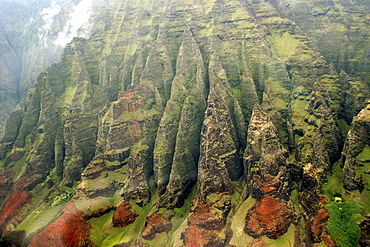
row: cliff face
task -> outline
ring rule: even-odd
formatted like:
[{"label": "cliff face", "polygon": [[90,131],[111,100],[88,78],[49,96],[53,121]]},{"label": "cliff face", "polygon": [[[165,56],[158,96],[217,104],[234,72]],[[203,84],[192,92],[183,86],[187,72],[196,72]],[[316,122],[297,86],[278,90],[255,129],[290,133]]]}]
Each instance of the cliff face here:
[{"label": "cliff face", "polygon": [[[369,46],[368,41],[360,38],[349,41],[342,37],[348,30],[351,19],[360,37],[367,34],[368,4],[347,5],[339,1],[311,1],[308,11],[306,1],[231,0],[173,1],[118,1],[95,2],[94,23],[90,39],[76,38],[66,46],[60,60],[39,75],[35,84],[28,92],[23,107],[12,113],[7,123],[0,147],[1,170],[0,185],[0,228],[3,244],[25,246],[299,246],[354,246],[357,242],[365,246],[369,239],[369,164],[367,155],[369,142],[368,106],[369,93],[367,60],[361,51]],[[338,40],[334,45],[348,44],[337,49],[354,57],[342,56],[334,60],[332,46],[327,47],[325,28],[335,28],[343,22],[347,25],[341,34],[329,33]],[[353,232],[347,234],[339,220],[348,217],[346,228]],[[330,6],[321,13],[326,3]],[[360,15],[366,19],[357,22]]]},{"label": "cliff face", "polygon": [[0,0],[0,25],[1,29],[0,34],[0,93],[0,135],[2,135],[4,130],[5,122],[11,112],[18,108],[22,103],[27,90],[34,84],[39,74],[50,65],[58,60],[66,44],[70,42],[74,36],[84,37],[88,37],[92,24],[93,12],[98,12],[101,5],[98,1],[86,0],[76,1],[70,0],[64,1],[56,0],[52,1],[44,0],[39,1],[33,0],[24,1],[20,0]]}]

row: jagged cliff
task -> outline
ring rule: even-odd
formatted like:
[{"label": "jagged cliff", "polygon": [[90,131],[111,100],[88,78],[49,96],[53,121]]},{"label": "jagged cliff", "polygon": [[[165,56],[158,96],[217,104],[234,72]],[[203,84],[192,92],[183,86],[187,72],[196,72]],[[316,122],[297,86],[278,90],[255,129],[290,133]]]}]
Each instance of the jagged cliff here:
[{"label": "jagged cliff", "polygon": [[93,12],[99,12],[99,1],[95,0],[83,0],[79,1],[71,0],[1,0],[0,3],[0,108],[0,137],[3,133],[6,118],[23,103],[23,99],[27,91],[35,82],[38,75],[50,65],[58,60],[66,44],[70,42],[74,36],[84,37],[88,37],[92,25]]},{"label": "jagged cliff", "polygon": [[[0,228],[2,245],[31,246],[341,246],[369,245],[370,228],[369,119],[368,51],[367,28],[369,5],[361,0],[352,5],[342,1],[282,1],[263,0],[125,1],[112,0],[99,2],[95,15],[90,39],[76,38],[66,46],[60,60],[39,75],[35,84],[28,92],[22,108],[12,113],[7,122],[0,148],[1,169],[0,184]],[[322,31],[334,29],[341,25],[340,33]]]}]

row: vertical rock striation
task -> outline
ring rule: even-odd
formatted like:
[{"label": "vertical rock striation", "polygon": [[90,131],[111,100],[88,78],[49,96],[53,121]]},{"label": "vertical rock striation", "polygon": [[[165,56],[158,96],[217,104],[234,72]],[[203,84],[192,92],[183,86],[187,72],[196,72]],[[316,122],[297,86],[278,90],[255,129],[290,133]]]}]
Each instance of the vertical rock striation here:
[{"label": "vertical rock striation", "polygon": [[[355,9],[338,2],[328,2],[329,8],[321,12],[323,1],[280,1],[258,0],[128,1],[111,0],[95,3],[94,22],[89,39],[75,38],[67,45],[59,62],[40,74],[35,85],[29,89],[24,105],[10,116],[0,143],[0,205],[2,209],[0,216],[1,244],[19,235],[24,245],[41,246],[46,243],[57,245],[114,246],[255,246],[337,244],[336,232],[326,230],[331,221],[328,209],[340,198],[363,205],[363,216],[370,212],[368,206],[368,108],[363,109],[369,99],[369,89],[366,83],[366,61],[357,54],[350,61],[343,57],[336,59],[320,40],[320,34],[295,14],[303,12],[312,19],[314,24],[323,27],[328,14],[338,14],[331,25],[337,26],[344,14],[337,9]],[[364,229],[360,243],[366,243],[367,218],[358,223]],[[366,12],[366,8],[358,12],[348,13],[353,20]],[[361,61],[364,74],[351,68]],[[368,46],[358,44],[362,51]],[[305,35],[309,30],[314,36]]]}]

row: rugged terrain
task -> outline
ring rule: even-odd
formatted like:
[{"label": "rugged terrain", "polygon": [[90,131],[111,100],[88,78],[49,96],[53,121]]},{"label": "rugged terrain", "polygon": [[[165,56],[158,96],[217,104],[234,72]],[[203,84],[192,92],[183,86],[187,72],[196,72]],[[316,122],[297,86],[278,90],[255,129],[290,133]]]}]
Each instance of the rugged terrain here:
[{"label": "rugged terrain", "polygon": [[0,177],[0,220],[1,244],[8,246],[302,246],[368,246],[370,239],[370,122],[369,14],[370,6],[366,1],[322,0],[160,0],[112,0],[95,2],[94,20],[89,39],[75,37],[65,48],[60,60],[40,73],[34,86],[29,89],[22,107],[10,115],[0,145],[1,172]]},{"label": "rugged terrain", "polygon": [[50,65],[58,60],[66,44],[70,42],[74,36],[87,37],[90,32],[94,10],[98,6],[91,0],[22,0],[0,0],[0,136],[2,136],[5,124],[5,121],[12,111],[20,108],[27,90],[35,83],[38,75]]}]

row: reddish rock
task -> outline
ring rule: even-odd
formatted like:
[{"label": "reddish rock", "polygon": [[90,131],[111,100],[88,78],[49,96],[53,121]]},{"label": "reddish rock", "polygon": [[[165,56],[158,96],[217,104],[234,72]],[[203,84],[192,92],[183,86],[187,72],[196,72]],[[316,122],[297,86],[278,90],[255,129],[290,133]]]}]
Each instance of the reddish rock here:
[{"label": "reddish rock", "polygon": [[43,181],[43,177],[39,174],[30,174],[26,172],[25,172],[18,178],[14,185],[14,189],[16,190],[25,191],[30,191],[38,184]]},{"label": "reddish rock", "polygon": [[321,235],[323,236],[321,237],[323,242],[324,242],[327,247],[336,247],[334,240],[331,238],[327,232],[325,232]]},{"label": "reddish rock", "polygon": [[[313,218],[311,228],[312,236],[315,242],[319,242],[323,241],[327,247],[334,247],[336,246],[334,242],[327,232],[326,226],[326,222],[327,222],[329,218],[329,214],[325,208],[321,208],[318,212],[314,219]],[[327,204],[327,201],[324,199],[322,199],[322,204]]]},{"label": "reddish rock", "polygon": [[[11,196],[8,200],[0,214],[0,232],[6,232],[17,226],[20,222],[21,221],[17,218],[22,214],[22,208],[26,205],[31,203],[32,195],[31,193],[17,190],[13,192]],[[7,228],[10,227],[10,229]]]},{"label": "reddish rock", "polygon": [[141,108],[143,107],[144,103],[142,99],[136,95],[134,90],[128,90],[123,93],[121,97],[118,101],[113,107],[113,115],[114,119],[116,119],[124,112],[133,112],[137,111]]},{"label": "reddish rock", "polygon": [[131,136],[133,140],[134,141],[136,142],[142,139],[142,126],[140,122],[136,120],[132,120],[128,122],[128,129]]},{"label": "reddish rock", "polygon": [[258,176],[254,176],[254,178],[257,182],[257,188],[259,188],[264,195],[279,195],[279,188],[281,188],[281,181],[276,177],[269,175],[268,175],[263,179],[262,179]]},{"label": "reddish rock", "polygon": [[63,209],[63,215],[56,221],[50,225],[40,233],[33,238],[29,247],[62,247],[94,246],[89,238],[91,224],[85,220],[86,216],[83,212],[76,207],[73,201],[71,201],[65,205]]},{"label": "reddish rock", "polygon": [[321,235],[322,235],[325,229],[324,230],[324,225],[327,221],[329,217],[329,214],[326,209],[322,208],[322,210],[321,208],[314,219],[313,218],[311,229],[313,236],[317,239],[321,239]]},{"label": "reddish rock", "polygon": [[329,204],[329,199],[326,197],[322,196],[320,200],[320,204],[325,205]]},{"label": "reddish rock", "polygon": [[293,213],[286,203],[279,200],[278,199],[268,195],[267,195],[261,200],[256,202],[256,204],[251,208],[247,214],[245,221],[246,221],[245,229],[244,229],[246,233],[255,238],[261,237],[265,235],[272,239],[276,239],[280,236],[286,233],[292,221]]},{"label": "reddish rock", "polygon": [[217,230],[221,231],[224,228],[225,224],[225,218],[212,207],[210,205],[206,204],[198,204],[194,210],[194,213],[190,215],[188,219],[189,223],[189,225],[195,225],[208,230]]},{"label": "reddish rock", "polygon": [[225,226],[225,220],[227,216],[227,212],[218,211],[217,212],[215,208],[208,204],[203,203],[198,205],[194,208],[194,212],[188,217],[188,223],[189,225],[181,235],[184,243],[184,247],[196,247],[201,246],[208,247],[223,246],[229,246],[225,243],[226,239],[219,236],[219,235]]},{"label": "reddish rock", "polygon": [[199,227],[195,225],[189,225],[182,234],[182,238],[184,242],[184,247],[194,247],[205,246],[209,243],[209,239],[212,238],[208,235],[212,235],[216,234],[211,231],[208,231]]},{"label": "reddish rock", "polygon": [[118,207],[113,216],[113,227],[115,227],[119,228],[124,227],[133,223],[138,215],[137,213],[131,211],[131,205],[125,202],[122,202]]},{"label": "reddish rock", "polygon": [[156,234],[158,233],[171,231],[172,227],[172,224],[169,218],[162,215],[155,215],[153,214],[148,217],[144,228],[141,235],[144,239],[148,240],[152,240],[154,239]]}]

